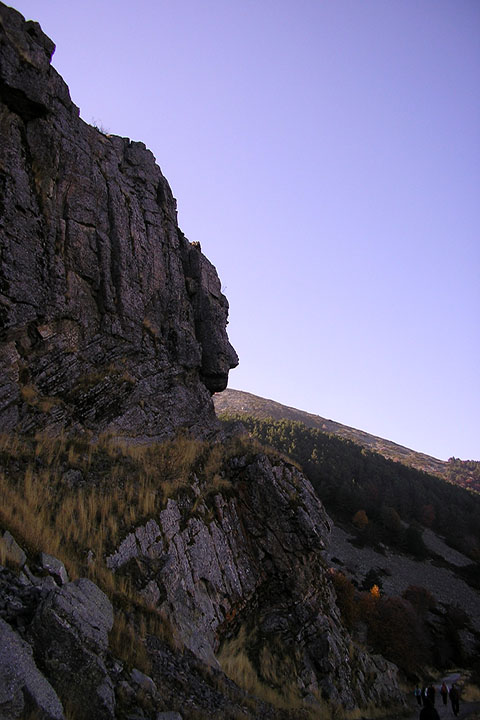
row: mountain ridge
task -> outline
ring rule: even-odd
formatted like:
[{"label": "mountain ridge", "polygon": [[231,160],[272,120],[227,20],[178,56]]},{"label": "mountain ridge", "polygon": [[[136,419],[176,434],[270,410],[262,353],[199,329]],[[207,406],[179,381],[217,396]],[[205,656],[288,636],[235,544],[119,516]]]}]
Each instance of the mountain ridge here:
[{"label": "mountain ridge", "polygon": [[231,388],[227,388],[223,393],[214,395],[214,404],[218,415],[232,412],[250,414],[260,418],[286,419],[301,422],[308,427],[314,428],[352,441],[382,455],[388,459],[403,463],[420,470],[445,477],[448,463],[427,454],[412,450],[397,443],[309,412],[303,411],[293,407],[243,391]]}]

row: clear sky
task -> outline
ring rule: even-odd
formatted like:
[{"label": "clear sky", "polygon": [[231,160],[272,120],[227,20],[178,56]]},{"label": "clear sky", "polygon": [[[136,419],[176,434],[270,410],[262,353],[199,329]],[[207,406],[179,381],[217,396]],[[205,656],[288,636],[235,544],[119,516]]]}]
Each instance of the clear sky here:
[{"label": "clear sky", "polygon": [[240,366],[230,373],[230,386],[312,412],[441,458],[480,459],[480,2],[476,0],[81,0],[17,0],[11,4],[26,16],[37,20],[58,46],[52,62],[66,81],[83,118],[116,134],[143,141],[154,153],[178,200],[179,224],[189,239],[198,241],[217,269],[230,304],[229,336],[240,357]]}]

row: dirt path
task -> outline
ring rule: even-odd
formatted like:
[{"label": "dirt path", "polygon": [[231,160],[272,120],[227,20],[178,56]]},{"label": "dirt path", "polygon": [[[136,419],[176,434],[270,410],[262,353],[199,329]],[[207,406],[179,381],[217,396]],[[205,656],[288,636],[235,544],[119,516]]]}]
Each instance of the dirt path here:
[{"label": "dirt path", "polygon": [[[459,714],[456,720],[464,720],[478,716],[480,719],[480,702],[462,702],[460,699]],[[450,703],[444,707],[440,697],[440,704],[437,700],[435,707],[441,720],[455,720],[455,716],[452,711]],[[411,709],[411,713],[404,716],[404,720],[419,720],[420,711],[421,709],[414,700],[413,702],[409,701],[409,705]]]},{"label": "dirt path", "polygon": [[[460,673],[452,673],[442,678],[433,684],[436,691],[436,696],[435,707],[441,720],[456,720],[449,700],[444,706],[440,693],[441,682],[445,682],[449,689],[453,683],[457,683],[461,678]],[[463,701],[460,693],[459,715],[457,716],[457,720],[465,720],[476,716],[480,719],[480,702],[467,702]],[[413,689],[412,696],[408,698],[408,702],[411,712],[405,716],[406,720],[419,720],[421,708],[413,696]]]},{"label": "dirt path", "polygon": [[[480,701],[470,702],[463,701],[461,688],[466,678],[459,672],[453,672],[432,683],[435,689],[435,708],[439,715],[440,720],[480,720]],[[414,688],[412,684],[411,692],[406,697],[407,707],[405,711],[402,715],[390,716],[384,720],[419,720],[420,713],[422,706],[418,704],[414,694]],[[460,693],[459,714],[456,718],[452,710],[450,701],[444,706],[440,692],[440,687],[444,681],[449,689],[455,682],[460,689]]]}]

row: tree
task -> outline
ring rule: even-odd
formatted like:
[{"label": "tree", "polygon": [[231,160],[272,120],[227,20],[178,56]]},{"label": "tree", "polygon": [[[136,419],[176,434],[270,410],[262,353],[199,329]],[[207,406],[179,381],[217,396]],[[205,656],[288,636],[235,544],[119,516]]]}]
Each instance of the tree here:
[{"label": "tree", "polygon": [[353,525],[360,530],[364,530],[368,524],[369,520],[365,511],[366,510],[360,509],[355,514],[352,520]]},{"label": "tree", "polygon": [[417,613],[418,615],[423,616],[430,610],[434,609],[436,606],[436,601],[432,594],[424,587],[411,585],[403,592],[402,597],[410,603]]},{"label": "tree", "polygon": [[405,549],[409,553],[420,559],[424,559],[427,555],[427,549],[423,539],[422,532],[417,524],[411,524],[406,530],[404,535]]},{"label": "tree", "polygon": [[402,668],[407,674],[411,674],[418,670],[428,658],[427,639],[421,623],[410,604],[402,598],[384,596],[375,603],[375,612],[368,621],[368,639],[379,652]]},{"label": "tree", "polygon": [[355,589],[352,583],[344,574],[339,571],[334,571],[332,568],[331,575],[337,598],[337,604],[340,610],[341,616],[344,623],[347,628],[352,629],[354,623],[356,618],[356,606],[354,601],[355,595]]}]

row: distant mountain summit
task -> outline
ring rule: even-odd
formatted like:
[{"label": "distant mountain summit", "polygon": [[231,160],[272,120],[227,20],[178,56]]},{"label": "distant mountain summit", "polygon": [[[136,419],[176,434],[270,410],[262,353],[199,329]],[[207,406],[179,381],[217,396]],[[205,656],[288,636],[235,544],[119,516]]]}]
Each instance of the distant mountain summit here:
[{"label": "distant mountain summit", "polygon": [[352,441],[382,455],[388,459],[399,462],[419,470],[445,477],[447,472],[448,463],[425,454],[414,451],[396,443],[322,417],[291,407],[283,405],[275,401],[259,397],[250,393],[232,389],[227,389],[222,393],[214,396],[214,402],[217,414],[245,414],[260,418],[284,419],[303,423],[308,427],[317,429]]}]

